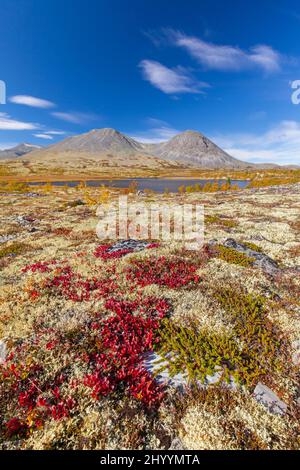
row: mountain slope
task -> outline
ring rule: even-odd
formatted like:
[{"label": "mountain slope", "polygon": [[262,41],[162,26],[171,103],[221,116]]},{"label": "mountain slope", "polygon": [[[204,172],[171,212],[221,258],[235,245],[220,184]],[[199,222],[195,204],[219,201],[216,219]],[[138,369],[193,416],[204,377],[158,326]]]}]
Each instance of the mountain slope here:
[{"label": "mountain slope", "polygon": [[188,130],[177,135],[168,141],[163,143],[149,146],[149,151],[159,157],[166,160],[179,162],[199,167],[210,168],[243,168],[250,165],[232,157],[203,135],[199,132]]},{"label": "mountain slope", "polygon": [[42,149],[42,147],[24,143],[22,143],[12,148],[3,150],[1,151],[0,149],[0,160],[7,159],[18,158],[29,153],[38,149]]},{"label": "mountain slope", "polygon": [[109,128],[105,128],[101,129],[95,129],[87,133],[68,138],[61,142],[50,147],[51,151],[60,152],[71,151],[93,153],[113,152],[130,153],[139,151],[140,153],[142,150],[142,146],[133,139],[122,134],[117,130]]}]

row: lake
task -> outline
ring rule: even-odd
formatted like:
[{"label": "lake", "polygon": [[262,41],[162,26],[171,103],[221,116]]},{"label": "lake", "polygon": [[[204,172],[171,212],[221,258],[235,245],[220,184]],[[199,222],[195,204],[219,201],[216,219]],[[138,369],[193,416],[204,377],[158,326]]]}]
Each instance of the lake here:
[{"label": "lake", "polygon": [[[201,179],[167,179],[145,178],[127,178],[129,179],[107,180],[92,180],[86,181],[86,185],[90,187],[98,187],[103,185],[118,188],[127,188],[133,180],[138,183],[138,190],[152,190],[156,192],[163,193],[167,189],[171,192],[178,192],[178,188],[181,186],[193,186],[200,183],[202,187],[206,182],[218,182],[220,185],[227,180]],[[78,185],[80,181],[60,181],[51,183],[55,186],[66,186],[73,187]],[[248,185],[249,181],[245,180],[231,180],[233,185],[237,185],[241,188],[244,188]],[[42,183],[30,183],[30,185],[39,185]]]}]

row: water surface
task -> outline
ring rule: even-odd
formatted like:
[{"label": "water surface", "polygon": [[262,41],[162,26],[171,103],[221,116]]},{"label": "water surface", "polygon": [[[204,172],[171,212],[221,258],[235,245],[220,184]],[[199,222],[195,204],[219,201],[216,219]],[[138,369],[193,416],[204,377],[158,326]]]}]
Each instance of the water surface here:
[{"label": "water surface", "polygon": [[[137,186],[138,190],[152,190],[156,192],[162,193],[167,190],[171,192],[178,192],[178,188],[181,186],[194,186],[195,184],[199,184],[203,187],[206,182],[218,182],[219,186],[227,180],[205,179],[167,179],[145,178],[126,178],[128,179],[108,180],[92,180],[86,181],[86,185],[90,187],[98,187],[103,185],[118,188],[127,188],[133,181],[137,182]],[[59,181],[51,183],[55,186],[66,186],[73,187],[78,185],[80,181]],[[248,184],[248,180],[231,180],[232,185],[237,185],[241,188],[245,188]],[[33,185],[39,185],[42,183],[29,183]]]}]

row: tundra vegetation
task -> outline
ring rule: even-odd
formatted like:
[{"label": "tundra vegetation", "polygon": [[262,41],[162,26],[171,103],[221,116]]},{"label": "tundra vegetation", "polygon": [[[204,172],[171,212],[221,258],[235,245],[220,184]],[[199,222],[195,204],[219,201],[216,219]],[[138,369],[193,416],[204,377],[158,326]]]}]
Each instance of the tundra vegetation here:
[{"label": "tundra vegetation", "polygon": [[[0,267],[1,271],[0,298],[0,440],[2,449],[169,449],[175,437],[185,449],[299,449],[300,242],[300,176],[299,171],[283,171],[279,177],[273,169],[251,179],[251,189],[230,190],[230,182],[225,180],[226,188],[216,192],[200,189],[163,194],[164,202],[199,202],[205,206],[205,245],[197,251],[188,251],[179,243],[152,242],[139,252],[129,248],[110,252],[114,240],[98,240],[96,234],[96,207],[115,200],[121,191],[104,187],[90,188],[83,183],[74,188],[49,185],[31,188],[17,180],[1,183]],[[272,275],[254,264],[251,257],[222,244],[228,237],[256,252],[267,255],[277,263],[278,268]],[[258,383],[263,383],[287,406],[285,414],[277,414],[254,397],[254,390]],[[139,193],[133,184],[128,191],[129,201],[160,202],[162,195]],[[145,358],[154,353],[160,360],[155,374],[145,366]],[[179,375],[186,378],[181,387],[172,386],[172,378]],[[158,380],[162,373],[168,374],[170,383]]]}]

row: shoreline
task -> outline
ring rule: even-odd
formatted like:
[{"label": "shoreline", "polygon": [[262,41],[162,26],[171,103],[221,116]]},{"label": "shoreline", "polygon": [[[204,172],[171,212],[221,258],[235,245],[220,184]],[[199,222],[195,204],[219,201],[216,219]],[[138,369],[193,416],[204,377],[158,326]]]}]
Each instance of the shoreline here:
[{"label": "shoreline", "polygon": [[39,183],[43,184],[47,183],[51,183],[78,182],[99,181],[103,180],[108,181],[116,181],[129,180],[129,181],[150,179],[157,180],[188,180],[222,180],[226,181],[228,178],[237,180],[242,181],[252,181],[248,178],[230,176],[228,177],[215,175],[215,176],[210,175],[188,176],[169,176],[127,176],[120,177],[100,176],[87,176],[69,175],[71,176],[58,177],[44,177],[46,178],[38,177],[15,177],[11,176],[3,177],[5,176],[0,177],[0,183],[13,183],[17,182],[24,183]]}]

